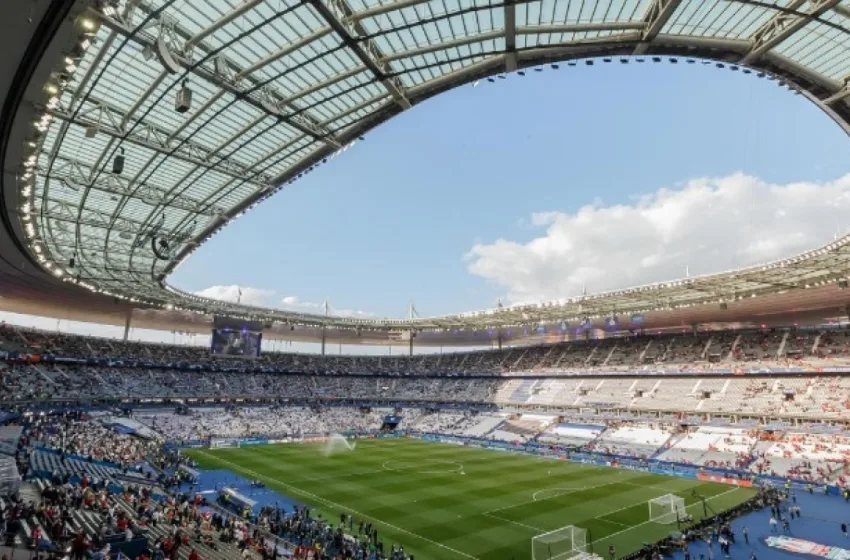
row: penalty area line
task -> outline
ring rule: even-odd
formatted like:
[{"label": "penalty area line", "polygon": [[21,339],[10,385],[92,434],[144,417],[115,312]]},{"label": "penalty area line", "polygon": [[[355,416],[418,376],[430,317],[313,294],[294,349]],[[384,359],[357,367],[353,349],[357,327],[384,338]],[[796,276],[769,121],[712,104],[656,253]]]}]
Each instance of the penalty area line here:
[{"label": "penalty area line", "polygon": [[[650,520],[644,522],[630,526],[630,527],[606,536],[600,539],[593,541],[593,544],[604,541],[611,538],[630,531],[640,527],[654,522]],[[710,501],[713,499],[723,496],[740,489],[739,487],[733,487],[733,488],[711,497],[707,498],[706,501]],[[623,508],[620,510],[616,510],[591,519],[597,519],[608,522],[610,520],[602,519],[606,516],[616,512],[627,508]],[[686,510],[690,508],[701,504],[703,502],[695,502],[685,507]],[[643,502],[639,502],[629,507],[634,507]]]},{"label": "penalty area line", "polygon": [[509,523],[537,532],[542,533],[546,530],[526,524],[513,520],[501,517],[497,515],[490,513],[482,513],[482,515],[490,518]]},{"label": "penalty area line", "polygon": [[[615,480],[593,486],[583,487],[575,487],[575,490],[562,492],[551,496],[535,499],[533,495],[531,500],[527,500],[517,503],[489,510],[483,513],[488,514],[511,509],[556,498],[594,489],[622,483],[620,480]],[[534,493],[536,494],[544,491],[557,489],[557,487],[553,487],[551,488],[544,488]]]},{"label": "penalty area line", "polygon": [[371,520],[379,524],[398,532],[421,540],[443,549],[450,551],[457,555],[474,560],[479,560],[478,558],[403,528],[393,525],[382,520],[362,513],[347,506],[340,504],[331,501],[277,479],[261,474],[241,466],[228,460],[217,457],[202,450],[197,451],[212,460],[229,465],[233,469],[247,474],[259,480],[264,480],[279,484],[287,489],[291,492],[306,497],[322,504],[355,514],[363,518]]}]

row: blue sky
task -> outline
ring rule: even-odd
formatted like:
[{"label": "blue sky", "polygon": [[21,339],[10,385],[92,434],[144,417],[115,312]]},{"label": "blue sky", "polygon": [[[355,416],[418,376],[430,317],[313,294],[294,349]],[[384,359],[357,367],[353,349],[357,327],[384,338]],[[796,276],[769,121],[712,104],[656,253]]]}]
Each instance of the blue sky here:
[{"label": "blue sky", "polygon": [[[684,274],[685,266],[697,274],[799,250],[846,227],[843,201],[837,208],[826,199],[841,198],[849,186],[839,180],[847,171],[847,138],[833,122],[810,103],[767,80],[705,65],[613,63],[552,70],[462,87],[421,104],[367,135],[366,140],[283,191],[204,245],[169,280],[179,288],[231,298],[235,284],[251,290],[256,303],[312,309],[327,297],[335,310],[363,310],[383,316],[403,316],[411,298],[422,316],[492,307],[500,297],[507,301],[573,295],[581,284],[591,291]],[[729,248],[759,236],[762,227],[787,240],[729,252]],[[744,226],[752,227],[739,236],[711,238]],[[655,219],[670,223],[670,231],[656,232]],[[618,257],[618,250],[641,258],[633,263]],[[707,222],[698,228],[674,225],[694,223],[701,215]],[[674,259],[658,259],[663,252],[679,255]],[[752,224],[747,213],[763,216]],[[640,203],[638,195],[657,195]],[[718,181],[693,182],[706,176]],[[675,192],[657,194],[662,187]]]}]

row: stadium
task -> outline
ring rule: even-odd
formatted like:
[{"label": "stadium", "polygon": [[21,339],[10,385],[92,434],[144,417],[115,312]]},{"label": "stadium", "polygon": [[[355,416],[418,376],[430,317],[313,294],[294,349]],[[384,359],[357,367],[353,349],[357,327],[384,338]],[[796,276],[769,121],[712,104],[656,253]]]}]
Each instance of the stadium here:
[{"label": "stadium", "polygon": [[[850,558],[846,517],[850,480],[850,235],[835,238],[798,254],[731,270],[543,301],[426,317],[388,318],[334,314],[328,305],[309,313],[242,303],[208,297],[172,286],[174,272],[222,229],[311,172],[360,155],[352,148],[383,124],[457,88],[594,65],[705,66],[768,81],[797,94],[850,134],[850,2],[843,0],[549,0],[545,1],[337,0],[10,0],[0,3],[3,24],[0,129],[0,312],[118,327],[124,337],[106,338],[0,323],[0,500],[3,558],[259,559],[520,560],[618,558]],[[131,328],[209,336],[207,347],[131,340]],[[329,344],[396,349],[389,355],[331,354]],[[274,340],[313,344],[314,353],[281,352],[268,347]]]}]

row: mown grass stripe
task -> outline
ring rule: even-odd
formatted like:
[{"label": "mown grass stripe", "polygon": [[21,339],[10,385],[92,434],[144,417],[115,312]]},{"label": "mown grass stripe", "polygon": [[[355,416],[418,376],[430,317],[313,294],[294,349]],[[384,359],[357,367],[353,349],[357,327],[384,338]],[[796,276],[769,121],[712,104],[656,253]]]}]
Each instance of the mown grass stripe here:
[{"label": "mown grass stripe", "polygon": [[[446,560],[463,557],[483,560],[530,559],[531,536],[572,524],[587,529],[594,541],[615,545],[621,555],[637,549],[646,541],[661,539],[669,533],[670,527],[648,522],[648,500],[670,492],[684,497],[689,508],[698,503],[691,495],[692,488],[711,499],[715,510],[728,509],[752,494],[747,491],[728,493],[728,487],[693,480],[488,450],[412,440],[359,440],[355,451],[326,458],[321,445],[301,444],[250,447],[193,453],[206,468],[226,468],[250,478],[260,478],[273,487],[316,508],[333,520],[343,511],[378,524],[386,545],[399,541],[420,560]],[[440,461],[462,464],[464,473],[421,473]],[[534,502],[535,493],[559,488],[568,487],[572,490]],[[392,471],[382,467],[389,461],[412,465],[409,469]]]}]

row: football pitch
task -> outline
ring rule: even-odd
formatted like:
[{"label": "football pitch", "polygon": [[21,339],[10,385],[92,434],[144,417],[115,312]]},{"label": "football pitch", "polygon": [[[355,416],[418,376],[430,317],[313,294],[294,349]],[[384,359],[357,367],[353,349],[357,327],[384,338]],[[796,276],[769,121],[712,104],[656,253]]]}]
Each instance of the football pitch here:
[{"label": "football pitch", "polygon": [[406,551],[420,560],[530,560],[532,537],[570,525],[586,529],[594,552],[606,558],[609,545],[615,545],[618,558],[642,547],[643,543],[661,540],[677,527],[649,521],[649,500],[670,493],[683,497],[693,518],[703,518],[703,504],[691,491],[696,490],[716,513],[730,508],[753,496],[754,490],[633,471],[586,465],[553,459],[409,439],[358,439],[356,449],[325,457],[323,444],[281,444],[226,449],[186,451],[205,469],[227,469],[246,478],[261,481],[269,487],[319,511],[332,522],[338,522],[341,513],[352,514],[356,524],[358,520],[371,521],[387,548],[393,542],[404,544]]}]

